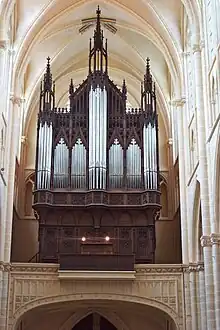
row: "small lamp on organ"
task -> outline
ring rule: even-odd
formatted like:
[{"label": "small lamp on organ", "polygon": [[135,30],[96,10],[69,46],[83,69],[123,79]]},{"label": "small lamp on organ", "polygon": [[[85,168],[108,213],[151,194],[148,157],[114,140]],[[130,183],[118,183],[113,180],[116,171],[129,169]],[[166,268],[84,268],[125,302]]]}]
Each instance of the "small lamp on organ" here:
[{"label": "small lamp on organ", "polygon": [[107,243],[110,239],[110,237],[108,236],[107,237],[106,235],[105,240]]},{"label": "small lamp on organ", "polygon": [[85,242],[86,241],[86,237],[84,236],[81,238],[82,242]]}]

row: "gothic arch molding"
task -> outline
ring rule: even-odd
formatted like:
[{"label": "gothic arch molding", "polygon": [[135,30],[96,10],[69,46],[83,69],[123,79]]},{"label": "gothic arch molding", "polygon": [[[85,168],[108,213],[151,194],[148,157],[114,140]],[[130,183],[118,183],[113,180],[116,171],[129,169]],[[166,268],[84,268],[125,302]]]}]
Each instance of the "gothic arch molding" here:
[{"label": "gothic arch molding", "polygon": [[79,322],[84,318],[90,314],[95,312],[99,314],[101,316],[105,318],[110,322],[119,330],[129,330],[129,327],[122,321],[120,317],[118,317],[116,313],[109,311],[105,311],[102,309],[98,308],[93,310],[94,309],[89,308],[89,309],[80,310],[80,311],[75,313],[69,318],[65,322],[60,329],[61,330],[70,330]]},{"label": "gothic arch molding", "polygon": [[118,301],[128,302],[145,305],[156,308],[162,311],[168,315],[173,321],[176,327],[176,330],[183,330],[183,326],[182,317],[175,312],[171,307],[160,301],[144,297],[140,297],[131,295],[111,294],[105,293],[100,294],[94,293],[83,293],[79,294],[75,294],[65,295],[53,296],[42,298],[37,299],[25,304],[17,310],[13,316],[13,321],[12,328],[9,330],[15,329],[22,316],[29,311],[35,308],[44,306],[54,303],[58,303],[76,301],[84,301],[88,300],[89,301],[93,300]]}]

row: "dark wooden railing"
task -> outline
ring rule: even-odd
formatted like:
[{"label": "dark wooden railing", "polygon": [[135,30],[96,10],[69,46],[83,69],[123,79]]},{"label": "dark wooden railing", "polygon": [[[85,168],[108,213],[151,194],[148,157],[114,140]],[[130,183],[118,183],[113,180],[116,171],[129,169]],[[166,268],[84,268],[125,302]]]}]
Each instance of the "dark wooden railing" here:
[{"label": "dark wooden railing", "polygon": [[134,271],[134,267],[135,261],[134,255],[114,255],[108,254],[110,255],[101,254],[97,255],[97,254],[93,255],[83,254],[79,255],[69,254],[60,254],[59,258],[60,270],[74,270],[101,271]]}]

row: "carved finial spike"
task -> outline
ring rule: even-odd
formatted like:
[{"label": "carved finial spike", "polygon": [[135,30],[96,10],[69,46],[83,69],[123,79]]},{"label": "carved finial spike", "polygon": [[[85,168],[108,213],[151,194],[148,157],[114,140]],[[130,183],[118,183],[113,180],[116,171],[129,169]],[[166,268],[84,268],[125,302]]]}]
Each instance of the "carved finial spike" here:
[{"label": "carved finial spike", "polygon": [[74,90],[73,79],[71,78],[69,89],[69,93],[71,96],[74,92]]},{"label": "carved finial spike", "polygon": [[150,72],[150,61],[149,57],[147,57],[146,64],[146,73],[149,74]]},{"label": "carved finial spike", "polygon": [[100,16],[101,13],[99,5],[98,5],[96,13],[98,17],[99,16]]},{"label": "carved finial spike", "polygon": [[47,61],[46,72],[44,76],[44,90],[51,91],[52,89],[52,76],[50,68],[50,57],[47,57]]},{"label": "carved finial spike", "polygon": [[123,94],[127,94],[127,89],[125,79],[123,79],[122,92]]}]

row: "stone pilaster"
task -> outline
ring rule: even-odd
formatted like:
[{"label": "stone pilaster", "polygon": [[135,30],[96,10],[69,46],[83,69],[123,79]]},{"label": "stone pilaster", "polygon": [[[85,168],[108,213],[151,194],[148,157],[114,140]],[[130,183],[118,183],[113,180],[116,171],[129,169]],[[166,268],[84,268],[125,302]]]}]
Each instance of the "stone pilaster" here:
[{"label": "stone pilaster", "polygon": [[199,269],[198,264],[191,263],[189,266],[190,280],[190,291],[191,303],[192,323],[192,330],[202,329],[201,328],[201,317],[200,312],[199,287]]},{"label": "stone pilaster", "polygon": [[220,330],[220,234],[216,234],[212,233],[210,236],[210,238],[212,246],[212,258],[213,264],[214,282],[215,304],[216,327],[217,330]]},{"label": "stone pilaster", "polygon": [[211,329],[216,330],[215,309],[215,299],[214,284],[213,271],[212,250],[212,246],[210,236],[202,236],[201,239],[201,245],[203,249],[204,253],[204,267],[205,271],[204,275],[205,281],[206,306],[207,322],[207,329]]},{"label": "stone pilaster", "polygon": [[12,224],[13,211],[14,193],[15,166],[16,151],[19,135],[19,130],[20,126],[19,117],[19,113],[22,101],[22,98],[18,97],[12,94],[10,98],[12,104],[11,108],[12,114],[10,125],[10,129],[8,135],[10,138],[8,145],[8,149],[7,162],[8,166],[7,181],[7,190],[6,207],[5,220],[4,243],[4,249],[3,262],[10,262],[11,246]]},{"label": "stone pilaster", "polygon": [[180,197],[181,201],[180,205],[181,217],[181,225],[182,247],[182,256],[183,262],[184,264],[188,264],[189,260],[188,241],[188,235],[187,212],[187,207],[186,188],[186,184],[185,161],[185,156],[184,127],[183,116],[185,101],[185,99],[178,99],[180,100],[175,100],[174,103],[178,112],[178,136],[179,168],[180,190]]},{"label": "stone pilaster", "polygon": [[18,209],[19,215],[23,217],[24,216],[24,212],[25,206],[24,208],[25,198],[25,175],[24,171],[26,155],[28,143],[28,140],[26,136],[21,136],[21,142],[20,161],[20,168],[18,182],[18,186],[19,196],[21,196],[21,197],[18,201]]},{"label": "stone pilaster", "polygon": [[190,330],[192,330],[192,321],[191,310],[191,306],[190,287],[190,276],[189,267],[185,266],[183,270],[183,272],[184,278],[183,276],[184,282],[184,301],[185,319],[185,329]]},{"label": "stone pilaster", "polygon": [[202,60],[202,49],[200,44],[194,44],[193,48],[195,71],[195,87],[196,97],[197,119],[198,142],[199,162],[200,184],[201,209],[202,213],[202,230],[204,235],[202,239],[204,255],[205,278],[206,292],[207,323],[207,328],[211,330],[216,330],[215,314],[214,303],[214,291],[213,280],[212,257],[212,249],[210,243],[206,244],[206,239],[205,237],[211,233],[211,232],[209,201],[208,173],[206,141],[205,112],[203,83]]},{"label": "stone pilaster", "polygon": [[200,330],[207,330],[207,323],[206,304],[206,299],[205,284],[204,269],[204,265],[203,263],[199,263],[198,266],[198,274],[199,292],[199,297],[200,315]]},{"label": "stone pilaster", "polygon": [[0,262],[0,330],[3,330],[7,329],[7,325],[8,315],[7,316],[8,308],[8,293],[9,277],[10,265],[11,264],[7,263]]}]

